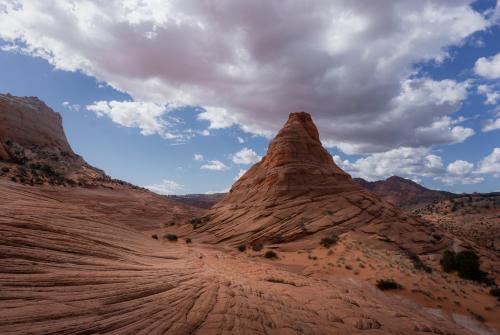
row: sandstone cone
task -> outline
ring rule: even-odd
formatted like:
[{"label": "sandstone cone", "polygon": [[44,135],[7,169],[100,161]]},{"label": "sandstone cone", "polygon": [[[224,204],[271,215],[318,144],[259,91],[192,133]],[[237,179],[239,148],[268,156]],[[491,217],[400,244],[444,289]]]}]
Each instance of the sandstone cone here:
[{"label": "sandstone cone", "polygon": [[328,151],[324,149],[320,141],[318,131],[308,113],[290,113],[289,119],[271,143],[265,157],[245,173],[233,186],[228,194],[208,214],[209,221],[197,230],[207,242],[216,243],[227,241],[234,243],[279,243],[296,241],[300,239],[310,240],[317,244],[322,237],[352,231],[372,240],[387,242],[396,247],[413,252],[420,253],[430,252],[442,249],[451,243],[449,239],[433,233],[424,223],[406,215],[402,211],[366,190],[353,181],[351,176],[337,166]]}]

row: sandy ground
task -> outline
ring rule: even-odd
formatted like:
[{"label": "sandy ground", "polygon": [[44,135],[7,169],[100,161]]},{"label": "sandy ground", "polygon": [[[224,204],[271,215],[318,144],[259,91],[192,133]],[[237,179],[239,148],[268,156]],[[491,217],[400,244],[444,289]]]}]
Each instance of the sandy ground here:
[{"label": "sandy ground", "polygon": [[[397,253],[358,243],[347,233],[337,245],[329,249],[319,247],[299,249],[275,248],[279,259],[267,260],[262,255],[273,246],[266,246],[259,252],[248,250],[242,253],[232,247],[200,244],[195,240],[189,245],[182,238],[175,242],[151,239],[151,229],[140,231],[142,215],[145,227],[163,230],[189,231],[184,225],[164,227],[164,220],[155,224],[154,218],[141,213],[133,204],[137,200],[139,208],[146,205],[137,199],[127,203],[127,212],[103,211],[104,198],[98,206],[84,201],[95,196],[82,189],[66,189],[62,199],[59,189],[40,189],[2,181],[0,185],[0,334],[7,334],[273,334],[495,334],[499,329],[499,305],[482,287],[436,271],[432,274],[417,272],[407,260]],[[403,285],[403,289],[395,292],[380,291],[373,284],[378,278],[392,277]]]}]

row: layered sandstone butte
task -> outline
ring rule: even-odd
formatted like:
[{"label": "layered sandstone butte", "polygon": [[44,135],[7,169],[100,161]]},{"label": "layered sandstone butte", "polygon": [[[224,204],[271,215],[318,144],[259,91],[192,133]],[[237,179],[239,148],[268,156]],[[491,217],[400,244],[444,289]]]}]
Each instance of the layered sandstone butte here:
[{"label": "layered sandstone butte", "polygon": [[228,194],[207,215],[209,221],[197,230],[207,242],[251,243],[260,243],[291,242],[301,239],[318,241],[321,237],[352,231],[375,241],[383,241],[405,250],[418,253],[432,252],[443,249],[452,242],[448,239],[436,234],[432,234],[432,229],[366,190],[352,180],[351,176],[338,167],[334,162],[331,155],[322,146],[317,129],[308,113],[290,113],[289,119],[271,143],[265,157],[245,173],[233,186]]},{"label": "layered sandstone butte", "polygon": [[18,97],[7,94],[0,94],[0,136],[1,142],[8,140],[12,141],[24,146],[43,146],[53,148],[65,153],[74,154],[67,141],[62,125],[62,119],[60,115],[52,110],[43,102],[36,97]]}]

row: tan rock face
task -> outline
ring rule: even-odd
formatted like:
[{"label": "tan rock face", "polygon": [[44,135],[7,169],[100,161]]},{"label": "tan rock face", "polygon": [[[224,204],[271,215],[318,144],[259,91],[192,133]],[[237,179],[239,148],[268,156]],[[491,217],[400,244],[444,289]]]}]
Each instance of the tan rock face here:
[{"label": "tan rock face", "polygon": [[9,95],[0,94],[0,135],[4,141],[8,139],[24,146],[38,145],[39,146],[46,146],[59,149],[60,151],[73,154],[73,152],[67,141],[62,125],[62,120],[61,116],[36,97],[26,97],[22,98]]},{"label": "tan rock face", "polygon": [[450,244],[450,240],[441,236],[433,238],[432,229],[366,190],[353,181],[351,176],[337,166],[330,155],[322,146],[317,129],[308,113],[291,113],[289,119],[271,143],[266,156],[235,183],[228,194],[209,213],[210,221],[196,230],[207,242],[256,243],[292,242],[300,239],[317,244],[322,237],[349,231],[354,231],[375,242],[388,242],[396,247],[418,253],[430,252],[442,249]]}]

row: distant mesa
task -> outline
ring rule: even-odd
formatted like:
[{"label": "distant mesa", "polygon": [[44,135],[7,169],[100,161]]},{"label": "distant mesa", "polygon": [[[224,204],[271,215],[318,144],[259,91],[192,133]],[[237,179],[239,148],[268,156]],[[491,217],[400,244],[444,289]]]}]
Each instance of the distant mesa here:
[{"label": "distant mesa", "polygon": [[290,114],[288,120],[270,144],[266,155],[243,175],[232,187],[229,193],[209,211],[207,223],[197,229],[197,233],[204,241],[212,243],[228,242],[236,245],[242,243],[250,244],[257,243],[318,243],[321,237],[351,231],[367,241],[389,244],[394,247],[417,253],[430,252],[443,249],[451,244],[451,240],[441,237],[439,241],[432,239],[432,229],[418,219],[408,215],[398,208],[365,189],[353,180],[350,175],[337,166],[328,152],[321,144],[318,131],[309,114],[304,112]]}]

